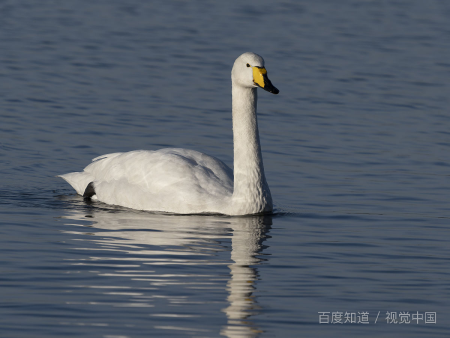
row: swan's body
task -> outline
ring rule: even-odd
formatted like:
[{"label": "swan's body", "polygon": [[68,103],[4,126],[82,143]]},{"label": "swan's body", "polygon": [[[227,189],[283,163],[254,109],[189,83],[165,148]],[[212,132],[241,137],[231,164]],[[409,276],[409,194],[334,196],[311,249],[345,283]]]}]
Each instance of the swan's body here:
[{"label": "swan's body", "polygon": [[271,212],[273,207],[270,191],[265,178],[256,115],[257,85],[277,95],[278,91],[267,78],[263,58],[253,53],[244,53],[235,62],[232,72],[232,97],[234,148],[234,179],[233,171],[218,159],[193,150],[181,149],[163,149],[156,151],[137,151],[109,154],[98,157],[82,171],[61,175],[80,195],[110,204],[119,205],[139,210],[158,211],[183,214],[214,213],[233,215],[241,215]]}]

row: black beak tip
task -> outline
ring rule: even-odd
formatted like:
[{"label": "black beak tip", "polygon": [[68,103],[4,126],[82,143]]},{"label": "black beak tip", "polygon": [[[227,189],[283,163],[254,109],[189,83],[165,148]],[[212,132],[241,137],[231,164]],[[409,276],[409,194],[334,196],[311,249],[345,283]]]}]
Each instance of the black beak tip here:
[{"label": "black beak tip", "polygon": [[269,92],[274,94],[278,94],[279,92],[279,91],[276,87],[272,85],[271,81],[266,77],[264,83],[264,87],[263,89]]},{"label": "black beak tip", "polygon": [[270,85],[266,85],[263,89],[273,94],[278,94],[279,92],[279,90],[271,84]]},{"label": "black beak tip", "polygon": [[271,81],[266,77],[264,79],[264,85],[263,87],[259,84],[255,82],[253,83],[257,86],[269,92],[274,94],[278,94],[279,92],[279,91],[276,87],[272,85]]}]

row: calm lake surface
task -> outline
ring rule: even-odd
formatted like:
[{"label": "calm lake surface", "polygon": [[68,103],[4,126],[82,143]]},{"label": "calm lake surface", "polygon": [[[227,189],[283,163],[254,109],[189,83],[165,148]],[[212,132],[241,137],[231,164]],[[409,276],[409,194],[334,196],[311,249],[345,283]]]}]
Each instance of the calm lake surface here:
[{"label": "calm lake surface", "polygon": [[[450,2],[434,0],[360,1],[196,1],[24,1],[0,1],[0,337],[349,337],[448,337],[450,326],[450,109]],[[276,207],[275,215],[261,217],[174,216],[135,211],[96,203],[87,203],[56,175],[83,169],[95,156],[113,152],[168,147],[190,148],[215,156],[232,167],[231,92],[230,72],[235,58],[249,50],[264,56],[271,82],[281,90],[278,96],[259,91],[259,125],[266,175]]]}]

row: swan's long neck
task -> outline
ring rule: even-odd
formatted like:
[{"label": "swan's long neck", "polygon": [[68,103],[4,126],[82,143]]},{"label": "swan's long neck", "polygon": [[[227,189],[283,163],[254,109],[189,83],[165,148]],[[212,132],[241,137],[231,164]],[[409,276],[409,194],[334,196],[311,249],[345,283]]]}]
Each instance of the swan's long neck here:
[{"label": "swan's long neck", "polygon": [[272,211],[272,200],[269,188],[265,177],[259,137],[257,118],[257,89],[243,87],[233,83],[232,90],[232,109],[234,148],[234,182],[233,203],[235,208],[241,208],[246,213],[256,213]]}]

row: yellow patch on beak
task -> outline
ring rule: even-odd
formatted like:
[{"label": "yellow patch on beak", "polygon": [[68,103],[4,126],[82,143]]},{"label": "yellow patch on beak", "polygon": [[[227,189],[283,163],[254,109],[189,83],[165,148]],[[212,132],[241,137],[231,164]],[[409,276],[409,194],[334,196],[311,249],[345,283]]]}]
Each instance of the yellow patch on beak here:
[{"label": "yellow patch on beak", "polygon": [[262,68],[256,67],[252,67],[253,69],[253,79],[254,83],[258,85],[262,88],[264,88],[265,84],[264,81],[264,77],[267,73],[266,69],[263,66]]}]

